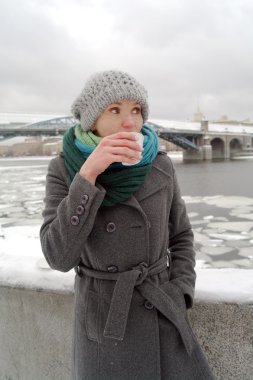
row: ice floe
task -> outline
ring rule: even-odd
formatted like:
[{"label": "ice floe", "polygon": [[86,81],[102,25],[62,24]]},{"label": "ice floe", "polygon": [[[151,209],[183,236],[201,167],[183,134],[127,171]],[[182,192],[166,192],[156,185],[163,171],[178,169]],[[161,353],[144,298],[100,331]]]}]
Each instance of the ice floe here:
[{"label": "ice floe", "polygon": [[235,215],[240,218],[245,219],[253,220],[253,213],[249,214],[234,214],[236,213],[230,215]]},{"label": "ice floe", "polygon": [[231,262],[229,263],[235,264],[236,268],[238,264],[239,265],[241,266],[239,267],[243,266],[241,267],[246,267],[250,268],[252,266],[253,260],[249,258],[250,259],[239,259],[231,260]]},{"label": "ice floe", "polygon": [[200,242],[207,242],[205,241],[209,240],[209,237],[207,235],[197,232],[199,231],[194,230],[194,235],[195,241]]},{"label": "ice floe", "polygon": [[214,220],[217,220],[227,222],[229,221],[229,219],[225,217],[218,217],[220,216],[216,217],[218,216],[214,217]]},{"label": "ice floe", "polygon": [[193,225],[206,224],[210,223],[209,222],[209,220],[195,220],[191,221],[192,226]]},{"label": "ice floe", "polygon": [[231,247],[220,246],[214,247],[202,246],[204,247],[201,247],[200,251],[203,253],[211,255],[220,255],[228,253],[232,251]]},{"label": "ice floe", "polygon": [[253,259],[253,247],[244,247],[240,249],[239,254],[241,256],[247,257],[251,259]]},{"label": "ice floe", "polygon": [[217,196],[213,197],[204,197],[203,200],[206,204],[213,205],[223,208],[232,208],[244,206],[248,206],[253,205],[253,198],[236,196]]},{"label": "ice floe", "polygon": [[185,203],[190,204],[199,203],[203,202],[203,197],[197,196],[199,197],[187,196],[182,196],[182,197],[185,202]]},{"label": "ice floe", "polygon": [[[212,266],[214,268],[219,268],[221,269],[226,268],[228,267],[228,263],[227,260],[216,260],[218,261],[213,261]],[[232,268],[236,268],[237,266],[234,262],[233,264],[230,260],[229,265],[229,267]]]},{"label": "ice floe", "polygon": [[232,241],[241,240],[248,239],[248,237],[244,235],[234,234],[230,233],[224,234],[214,234],[216,233],[212,234],[211,232],[210,237],[216,238],[214,239],[229,240],[234,240]]},{"label": "ice floe", "polygon": [[253,206],[239,206],[231,210],[231,214],[233,214],[237,215],[239,212],[239,214],[243,213],[241,214],[248,213],[253,213]]},{"label": "ice floe", "polygon": [[226,246],[234,247],[238,248],[251,246],[250,241],[248,240],[240,240],[234,241],[236,240],[230,240],[232,241],[227,241],[225,242]]},{"label": "ice floe", "polygon": [[206,216],[202,219],[206,220],[210,220],[214,218],[214,216],[213,215],[210,215]]},{"label": "ice floe", "polygon": [[224,230],[235,231],[246,231],[246,232],[250,231],[253,227],[253,222],[213,222],[207,225],[208,228],[212,228],[216,229],[216,228]]},{"label": "ice floe", "polygon": [[200,214],[196,212],[189,212],[188,214],[189,218],[193,218],[198,216]]},{"label": "ice floe", "polygon": [[203,240],[203,243],[205,246],[214,247],[220,246],[224,244],[223,240],[219,239],[210,239],[208,238],[207,240]]},{"label": "ice floe", "polygon": [[207,235],[209,236],[210,234],[217,233],[219,234],[224,233],[228,230],[224,229],[218,229],[212,228],[214,229],[210,228],[203,228],[203,232]]}]

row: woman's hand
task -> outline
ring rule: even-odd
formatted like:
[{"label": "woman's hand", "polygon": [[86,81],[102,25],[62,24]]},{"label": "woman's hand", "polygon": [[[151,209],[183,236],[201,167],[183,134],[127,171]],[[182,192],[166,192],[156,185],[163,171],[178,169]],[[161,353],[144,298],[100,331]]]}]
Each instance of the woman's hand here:
[{"label": "woman's hand", "polygon": [[132,164],[136,161],[142,158],[141,153],[143,149],[139,144],[136,139],[135,134],[130,132],[120,132],[104,137],[99,144],[90,155],[81,168],[79,174],[93,184],[95,183],[97,176],[106,170],[108,166],[114,162],[124,162]]}]

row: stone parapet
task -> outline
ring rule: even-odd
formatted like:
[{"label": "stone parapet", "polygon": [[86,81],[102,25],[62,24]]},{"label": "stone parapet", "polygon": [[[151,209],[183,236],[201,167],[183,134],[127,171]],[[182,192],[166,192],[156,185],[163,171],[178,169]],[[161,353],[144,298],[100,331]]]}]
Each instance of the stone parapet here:
[{"label": "stone parapet", "polygon": [[[38,289],[17,288],[3,285],[0,288],[0,308],[1,312],[0,339],[2,343],[0,353],[0,379],[25,380],[69,380],[71,376],[71,366],[74,295],[72,289],[62,292]],[[190,321],[217,379],[224,380],[253,380],[253,304],[223,303],[196,301],[194,307],[188,312]]]}]

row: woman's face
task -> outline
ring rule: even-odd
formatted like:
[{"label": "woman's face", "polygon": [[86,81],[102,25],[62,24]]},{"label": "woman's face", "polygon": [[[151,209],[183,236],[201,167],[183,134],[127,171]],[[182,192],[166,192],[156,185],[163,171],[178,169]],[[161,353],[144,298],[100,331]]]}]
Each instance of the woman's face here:
[{"label": "woman's face", "polygon": [[137,102],[129,100],[122,100],[122,101],[109,105],[97,120],[92,130],[96,134],[101,137],[103,137],[119,132],[123,131],[128,132],[140,132],[143,124],[143,120],[141,112],[141,106]]}]

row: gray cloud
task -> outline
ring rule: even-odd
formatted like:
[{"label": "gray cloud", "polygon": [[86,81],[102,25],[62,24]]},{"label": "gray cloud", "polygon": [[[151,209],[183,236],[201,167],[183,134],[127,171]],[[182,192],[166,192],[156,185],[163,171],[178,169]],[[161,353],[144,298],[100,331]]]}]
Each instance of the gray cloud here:
[{"label": "gray cloud", "polygon": [[0,0],[0,53],[2,58],[0,62],[0,112],[44,112],[69,113],[70,105],[88,77],[94,71],[112,68],[125,70],[136,76],[149,90],[151,117],[174,119],[189,119],[195,111],[198,104],[208,118],[213,119],[225,114],[238,119],[253,118],[252,100],[253,28],[252,24],[253,8],[251,0],[190,0],[170,0],[117,2],[113,0],[76,1],[42,0]]}]

